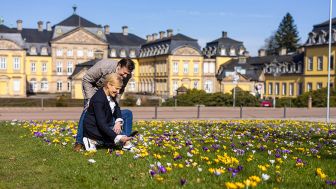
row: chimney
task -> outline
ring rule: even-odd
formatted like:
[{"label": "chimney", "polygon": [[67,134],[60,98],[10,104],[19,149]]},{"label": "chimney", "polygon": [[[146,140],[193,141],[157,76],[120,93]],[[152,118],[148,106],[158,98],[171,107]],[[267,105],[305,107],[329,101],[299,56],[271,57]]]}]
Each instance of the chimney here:
[{"label": "chimney", "polygon": [[258,53],[259,57],[267,56],[266,55],[266,50],[264,49],[259,49]]},{"label": "chimney", "polygon": [[22,31],[22,20],[17,20],[17,29],[18,31]]},{"label": "chimney", "polygon": [[123,35],[127,36],[128,34],[128,26],[124,26],[123,25],[122,30]]},{"label": "chimney", "polygon": [[164,37],[165,33],[164,31],[160,31],[159,33],[160,39],[163,39],[165,36]]},{"label": "chimney", "polygon": [[157,40],[158,33],[157,35],[157,33],[153,33],[152,35],[152,39],[153,41]]},{"label": "chimney", "polygon": [[43,31],[43,22],[42,21],[38,21],[38,31],[41,32]]},{"label": "chimney", "polygon": [[172,29],[168,29],[167,32],[167,37],[172,37],[173,35],[173,30]]},{"label": "chimney", "polygon": [[105,25],[104,28],[104,32],[106,35],[110,34],[110,26],[109,25]]},{"label": "chimney", "polygon": [[249,54],[249,51],[244,51],[243,56],[247,57],[251,56]]},{"label": "chimney", "polygon": [[281,47],[279,51],[279,55],[286,55],[287,53],[287,49],[285,47]]},{"label": "chimney", "polygon": [[46,23],[46,29],[47,31],[51,31],[52,29],[51,28],[51,24],[48,20]]},{"label": "chimney", "polygon": [[152,37],[152,35],[148,35],[146,36],[147,42],[150,42]]},{"label": "chimney", "polygon": [[222,31],[222,38],[227,38],[227,32],[226,31]]}]

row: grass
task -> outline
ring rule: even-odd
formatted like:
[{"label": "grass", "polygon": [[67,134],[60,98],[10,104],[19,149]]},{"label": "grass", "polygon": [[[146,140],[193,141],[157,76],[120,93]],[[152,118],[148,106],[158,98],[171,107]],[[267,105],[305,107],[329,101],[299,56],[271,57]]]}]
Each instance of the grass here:
[{"label": "grass", "polygon": [[[336,174],[336,149],[334,141],[336,137],[335,126],[329,127],[321,123],[317,123],[290,121],[255,121],[218,121],[162,122],[157,121],[147,122],[141,121],[136,123],[135,127],[143,136],[144,141],[139,138],[135,139],[139,150],[137,154],[127,153],[119,156],[115,155],[120,151],[114,150],[111,154],[107,153],[107,149],[100,149],[94,154],[72,152],[73,136],[76,130],[76,123],[63,121],[43,122],[0,122],[0,188],[183,188],[225,188],[229,182],[235,183],[239,182],[243,183],[252,176],[258,176],[261,181],[256,183],[258,188],[326,188],[335,186],[326,184],[324,180],[336,180]],[[327,177],[322,180],[316,173],[316,168],[321,168]],[[244,168],[234,177],[229,169],[237,169],[238,165]],[[157,161],[161,163],[168,171],[164,173],[158,171]],[[262,174],[270,175],[270,179],[266,181],[262,180]],[[302,159],[304,163],[301,168],[297,158]],[[157,174],[152,177],[149,173],[150,169]],[[96,163],[89,163],[87,159],[94,159]],[[186,184],[181,185],[181,179],[186,179]],[[276,160],[273,165],[270,160]],[[262,165],[267,170],[261,170]],[[276,159],[275,154],[281,156]],[[41,132],[43,136],[36,135]],[[316,148],[317,152],[311,150]]]}]

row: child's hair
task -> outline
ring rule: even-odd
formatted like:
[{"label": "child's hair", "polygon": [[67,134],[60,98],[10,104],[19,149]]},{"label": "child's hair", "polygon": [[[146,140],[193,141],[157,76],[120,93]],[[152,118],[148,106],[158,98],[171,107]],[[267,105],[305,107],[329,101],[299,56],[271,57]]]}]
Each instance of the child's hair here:
[{"label": "child's hair", "polygon": [[108,82],[109,83],[114,86],[118,87],[122,87],[123,83],[123,80],[121,76],[116,73],[112,73],[105,76],[104,86],[107,86]]}]

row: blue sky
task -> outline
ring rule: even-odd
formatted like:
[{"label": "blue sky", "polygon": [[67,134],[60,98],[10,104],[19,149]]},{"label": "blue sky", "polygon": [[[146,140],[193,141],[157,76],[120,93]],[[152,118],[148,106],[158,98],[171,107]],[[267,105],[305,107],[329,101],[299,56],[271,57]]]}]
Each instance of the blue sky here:
[{"label": "blue sky", "polygon": [[120,32],[123,25],[129,26],[129,32],[133,33],[143,38],[148,34],[157,33],[162,30],[173,29],[175,34],[182,33],[198,40],[199,44],[204,47],[205,43],[216,39],[220,37],[222,31],[228,31],[228,36],[239,41],[243,41],[245,46],[251,55],[257,55],[257,51],[264,45],[264,40],[271,35],[272,31],[276,31],[284,15],[288,12],[293,16],[301,38],[301,44],[305,41],[309,32],[312,30],[313,25],[328,20],[329,16],[329,0],[168,0],[163,1],[147,0],[72,0],[39,0],[21,1],[14,0],[10,1],[5,1],[0,4],[0,16],[3,17],[7,26],[16,27],[16,19],[23,19],[23,27],[28,28],[36,28],[39,20],[44,22],[49,21],[53,24],[56,24],[72,14],[72,5],[77,4],[77,14],[95,23],[103,25],[109,24],[112,32]]}]

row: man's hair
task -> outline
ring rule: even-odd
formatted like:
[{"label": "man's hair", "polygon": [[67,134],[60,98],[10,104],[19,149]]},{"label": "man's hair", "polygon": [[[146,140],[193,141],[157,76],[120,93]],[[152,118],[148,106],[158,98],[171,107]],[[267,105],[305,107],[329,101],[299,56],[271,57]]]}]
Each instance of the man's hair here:
[{"label": "man's hair", "polygon": [[135,63],[130,59],[128,58],[125,58],[121,59],[118,63],[119,66],[120,64],[120,67],[127,67],[127,68],[131,73],[134,69],[135,67]]}]

